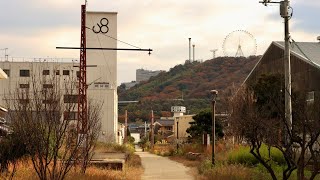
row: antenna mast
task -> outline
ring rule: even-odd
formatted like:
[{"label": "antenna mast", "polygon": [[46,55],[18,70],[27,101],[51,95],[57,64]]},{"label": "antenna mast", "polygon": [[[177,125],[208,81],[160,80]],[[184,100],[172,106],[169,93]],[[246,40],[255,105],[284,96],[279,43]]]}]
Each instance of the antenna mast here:
[{"label": "antenna mast", "polygon": [[215,58],[216,52],[217,50],[218,52],[218,49],[214,49],[209,51],[213,53],[213,60]]}]

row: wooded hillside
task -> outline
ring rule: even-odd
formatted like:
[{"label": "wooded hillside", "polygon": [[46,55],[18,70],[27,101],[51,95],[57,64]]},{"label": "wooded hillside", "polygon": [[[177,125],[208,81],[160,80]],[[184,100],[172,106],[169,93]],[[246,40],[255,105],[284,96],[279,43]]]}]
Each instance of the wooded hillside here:
[{"label": "wooded hillside", "polygon": [[[183,65],[178,65],[172,68],[167,72],[163,72],[147,81],[139,84],[129,90],[125,91],[123,87],[119,87],[118,92],[119,100],[137,100],[142,102],[125,108],[134,112],[136,108],[140,111],[145,108],[149,109],[152,107],[142,107],[143,104],[151,104],[154,106],[159,108],[158,112],[170,111],[170,107],[163,107],[159,104],[167,104],[167,106],[171,106],[171,104],[183,105],[194,114],[196,111],[210,107],[210,90],[215,89],[219,91],[219,96],[220,102],[218,102],[223,108],[217,108],[221,111],[225,111],[226,101],[232,94],[242,83],[250,72],[260,57],[261,56],[252,56],[247,58],[243,57],[220,57],[200,63],[198,62],[187,62]],[[183,101],[176,102],[180,99],[185,100]],[[191,108],[187,106],[192,106]]]}]

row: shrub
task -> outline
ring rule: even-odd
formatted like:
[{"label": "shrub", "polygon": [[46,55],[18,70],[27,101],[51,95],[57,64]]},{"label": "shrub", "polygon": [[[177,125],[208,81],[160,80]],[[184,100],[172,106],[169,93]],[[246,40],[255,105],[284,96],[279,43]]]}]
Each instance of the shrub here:
[{"label": "shrub", "polygon": [[234,150],[230,152],[228,156],[227,161],[230,164],[241,164],[249,166],[253,166],[259,163],[257,159],[250,153],[250,151],[249,147],[240,146],[239,148]]},{"label": "shrub", "polygon": [[[240,146],[239,148],[234,150],[229,153],[227,160],[229,164],[241,164],[249,166],[254,166],[258,164],[259,162],[250,152],[250,148],[246,146]],[[270,159],[270,163],[274,163],[278,165],[286,165],[286,162],[283,156],[281,151],[275,148],[272,148],[271,146],[270,153],[270,157],[269,155],[268,146],[264,145],[260,148],[260,152],[262,156],[266,159]]]}]

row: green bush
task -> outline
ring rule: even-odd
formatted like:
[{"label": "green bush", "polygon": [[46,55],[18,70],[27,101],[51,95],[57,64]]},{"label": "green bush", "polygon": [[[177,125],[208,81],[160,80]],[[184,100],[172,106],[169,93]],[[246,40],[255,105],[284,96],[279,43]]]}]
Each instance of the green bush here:
[{"label": "green bush", "polygon": [[[234,150],[229,153],[227,160],[229,164],[242,164],[248,166],[254,166],[258,164],[259,164],[259,162],[250,152],[250,147],[244,146],[240,146],[239,149]],[[283,156],[281,151],[275,148],[271,148],[270,157],[269,155],[268,146],[264,145],[260,148],[260,153],[265,160],[270,160],[270,163],[274,163],[278,165],[286,165],[286,162]]]},{"label": "green bush", "polygon": [[255,165],[259,163],[257,159],[250,153],[250,149],[249,147],[241,146],[240,145],[239,149],[234,150],[230,152],[228,156],[227,161],[230,164],[240,164],[244,165],[251,166]]}]

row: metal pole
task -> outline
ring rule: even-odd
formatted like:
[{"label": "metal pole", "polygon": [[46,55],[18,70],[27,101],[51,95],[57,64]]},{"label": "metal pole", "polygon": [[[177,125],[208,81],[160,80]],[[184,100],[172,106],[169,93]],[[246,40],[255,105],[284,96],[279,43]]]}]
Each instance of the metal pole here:
[{"label": "metal pole", "polygon": [[179,142],[178,144],[179,138],[179,122],[178,119],[176,125],[177,123],[177,151],[179,147]]},{"label": "metal pole", "polygon": [[289,122],[289,126],[291,130],[292,128],[292,113],[291,86],[291,75],[290,56],[290,46],[289,42],[290,38],[289,31],[289,15],[288,13],[289,1],[287,0],[284,1],[285,14],[284,18],[285,24],[285,39],[284,37],[285,43],[284,61],[285,75],[285,117],[288,124]]},{"label": "metal pole", "polygon": [[153,130],[154,126],[153,128],[154,120],[154,114],[152,109],[151,114],[151,150],[153,150],[154,146],[154,128]]}]

